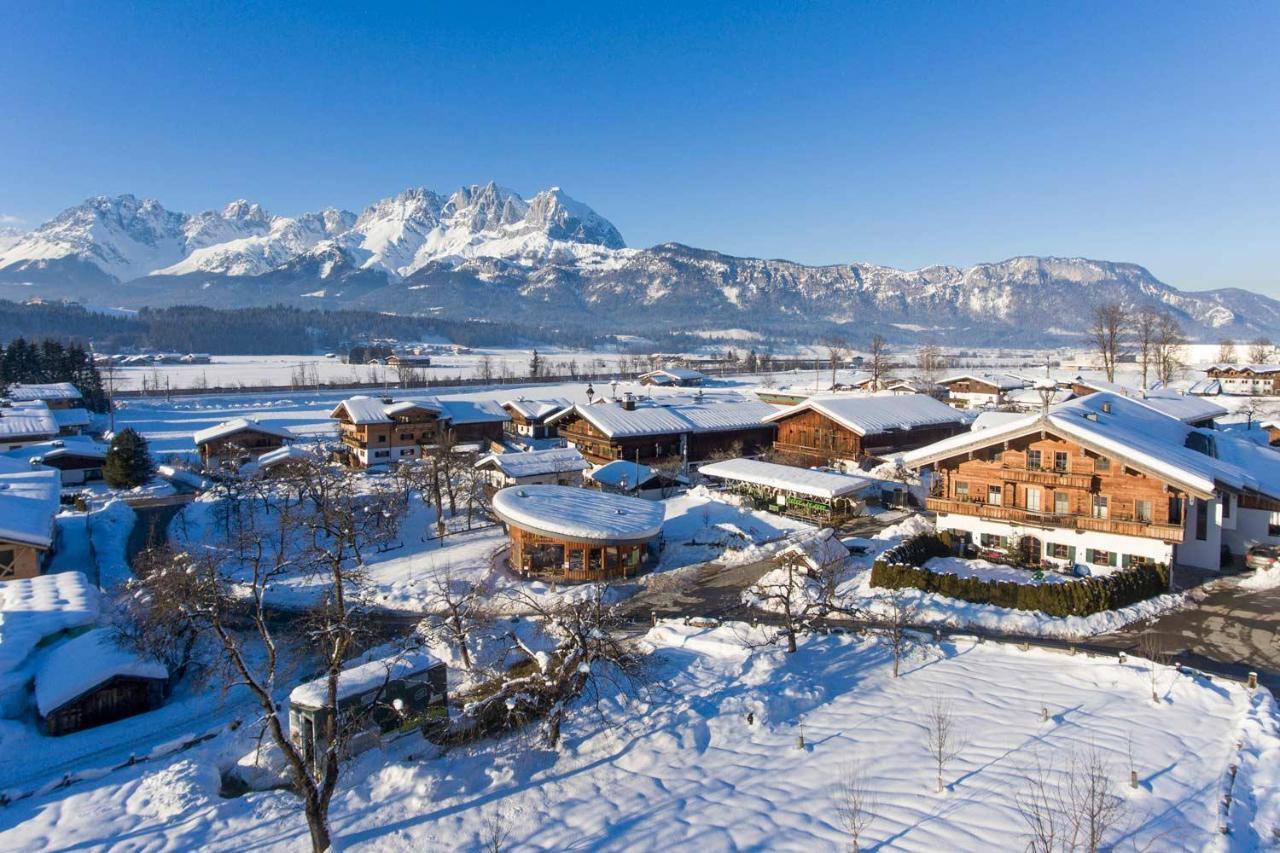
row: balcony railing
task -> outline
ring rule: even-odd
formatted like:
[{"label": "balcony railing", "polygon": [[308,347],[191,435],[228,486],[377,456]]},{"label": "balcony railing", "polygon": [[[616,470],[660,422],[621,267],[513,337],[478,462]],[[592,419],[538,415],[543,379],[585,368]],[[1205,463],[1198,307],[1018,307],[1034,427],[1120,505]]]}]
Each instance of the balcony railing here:
[{"label": "balcony railing", "polygon": [[1009,481],[1051,486],[1056,486],[1089,490],[1093,485],[1093,476],[1089,474],[1073,473],[1050,468],[1011,468],[1000,469],[1000,475]]},{"label": "balcony railing", "polygon": [[1023,508],[938,498],[929,498],[926,503],[927,509],[934,512],[953,513],[1034,526],[1067,528],[1157,539],[1168,542],[1182,542],[1184,532],[1182,526],[1117,518],[1097,518],[1092,516],[1065,514],[1028,510]]}]

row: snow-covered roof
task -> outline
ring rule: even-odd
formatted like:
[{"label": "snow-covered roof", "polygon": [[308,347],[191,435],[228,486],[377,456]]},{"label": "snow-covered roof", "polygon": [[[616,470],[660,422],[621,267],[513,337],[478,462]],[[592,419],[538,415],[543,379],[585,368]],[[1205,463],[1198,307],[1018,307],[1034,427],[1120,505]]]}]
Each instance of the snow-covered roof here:
[{"label": "snow-covered roof", "polygon": [[1186,393],[1199,396],[1217,396],[1222,393],[1221,380],[1212,378],[1206,378],[1193,382],[1188,388]]},{"label": "snow-covered roof", "polygon": [[561,398],[554,398],[543,400],[527,400],[523,398],[505,401],[501,404],[503,408],[510,409],[527,420],[536,422],[569,408],[571,404],[568,400]]},{"label": "snow-covered roof", "polygon": [[81,457],[98,460],[104,460],[107,452],[107,446],[86,436],[68,436],[62,438],[40,443],[27,445],[21,448],[7,452],[7,456],[17,459],[45,460],[69,457]]},{"label": "snow-covered roof", "polygon": [[275,436],[287,441],[297,439],[296,434],[284,427],[262,422],[252,418],[238,417],[198,431],[194,433],[194,440],[196,445],[201,445],[213,441],[225,439],[244,432],[255,432]]},{"label": "snow-covered roof", "polygon": [[1082,375],[1077,375],[1072,380],[1072,384],[1081,386],[1097,392],[1107,392],[1129,397],[1140,397],[1141,389],[1114,382],[1096,378],[1089,378]]},{"label": "snow-covered roof", "polygon": [[947,377],[941,380],[939,384],[945,385],[964,380],[982,383],[996,388],[1001,391],[1019,389],[1028,387],[1032,384],[1026,378],[1007,373],[989,374],[967,373],[959,373]]},{"label": "snow-covered roof", "polygon": [[576,447],[567,447],[512,453],[490,454],[475,463],[477,468],[496,468],[511,478],[519,478],[574,471],[582,471],[590,466]]},{"label": "snow-covered roof", "polygon": [[50,548],[54,537],[56,515],[59,510],[60,474],[57,470],[45,468],[0,475],[0,540],[30,545],[40,548]]},{"label": "snow-covered roof", "polygon": [[803,536],[778,554],[778,561],[782,563],[789,558],[799,558],[812,571],[832,564],[843,565],[849,558],[849,551],[835,535],[831,529],[825,528]]},{"label": "snow-covered roof", "polygon": [[1228,410],[1217,404],[1194,395],[1183,395],[1170,392],[1157,393],[1153,392],[1138,400],[1156,410],[1186,423],[1192,423],[1219,418],[1228,414]]},{"label": "snow-covered roof", "polygon": [[79,427],[87,427],[91,421],[89,413],[85,408],[75,407],[77,408],[55,409],[50,411],[60,428]]},{"label": "snow-covered roof", "polygon": [[386,412],[387,404],[380,399],[362,395],[356,395],[340,402],[329,415],[330,418],[342,418],[341,412],[345,411],[347,419],[354,424],[392,423],[392,419]]},{"label": "snow-covered roof", "polygon": [[[1120,459],[1201,497],[1211,496],[1220,488],[1254,491],[1280,499],[1280,455],[1269,449],[1221,431],[1194,428],[1147,405],[1145,401],[1101,391],[1055,406],[1045,415],[1029,415],[989,429],[957,435],[902,455],[905,465],[917,467],[974,449],[1047,429],[1099,452]],[[1208,453],[1191,448],[1189,443],[1204,447]]]},{"label": "snow-covered roof", "polygon": [[1257,374],[1269,374],[1280,372],[1280,365],[1264,364],[1242,364],[1218,363],[1207,366],[1205,372],[1216,371],[1232,371],[1245,372]]},{"label": "snow-covered roof", "polygon": [[866,396],[816,396],[789,408],[771,413],[764,420],[774,422],[808,410],[817,411],[861,436],[878,434],[894,430],[902,430],[946,424],[964,423],[967,418],[955,409],[929,396],[920,394],[902,395],[885,394]]},{"label": "snow-covered roof", "polygon": [[310,461],[319,461],[319,457],[311,451],[295,444],[288,444],[262,454],[253,463],[262,468],[269,468],[289,460]]},{"label": "snow-covered roof", "polygon": [[35,695],[39,714],[47,716],[66,704],[114,677],[125,676],[152,679],[167,679],[168,671],[164,665],[152,659],[145,658],[116,644],[108,628],[99,628],[77,636],[54,648],[42,661],[35,675]]},{"label": "snow-covered roof", "polygon": [[10,386],[7,393],[8,398],[13,401],[48,400],[78,400],[83,398],[80,392],[71,382],[60,382],[56,383],[30,384],[18,383]]},{"label": "snow-covered roof", "polygon": [[[337,695],[338,701],[368,692],[377,691],[390,681],[405,678],[430,669],[442,663],[438,658],[423,650],[412,650],[388,657],[365,660],[341,671],[338,678]],[[317,709],[325,707],[328,700],[328,676],[298,685],[290,692],[289,699],[291,704]]]},{"label": "snow-covered roof", "polygon": [[511,419],[509,414],[499,405],[491,401],[479,401],[444,398],[442,399],[432,398],[426,401],[429,406],[433,405],[442,411],[442,417],[448,419],[453,425],[476,423],[507,422]]},{"label": "snow-covered roof", "polygon": [[46,408],[26,407],[16,407],[12,408],[0,408],[0,440],[33,439],[56,436],[60,429],[58,422],[51,411]]},{"label": "snow-covered roof", "polygon": [[628,490],[643,489],[653,480],[659,477],[659,473],[649,466],[628,460],[615,460],[598,466],[585,473],[587,479],[610,488],[624,488]]},{"label": "snow-covered roof", "polygon": [[591,543],[605,542],[615,544],[642,543],[654,538],[661,530],[664,518],[664,506],[660,503],[596,490],[554,485],[510,486],[497,492],[493,499],[493,511],[506,522],[522,529],[560,539]]},{"label": "snow-covered roof", "polygon": [[975,432],[1007,424],[1013,421],[1026,419],[1026,414],[1021,412],[984,411],[977,415],[971,426],[971,431]]},{"label": "snow-covered roof", "polygon": [[638,378],[642,380],[651,377],[665,376],[678,381],[694,381],[708,378],[705,373],[689,368],[674,366],[670,366],[654,370],[643,374]]},{"label": "snow-covered roof", "polygon": [[[1021,388],[1006,393],[1005,400],[1010,404],[1015,406],[1039,408],[1043,403],[1042,394],[1047,388],[1037,387]],[[1055,387],[1050,396],[1050,405],[1067,401],[1075,396],[1074,392],[1069,388]]]},{"label": "snow-covered roof", "polygon": [[627,410],[619,403],[609,402],[591,405],[577,405],[554,416],[549,422],[557,422],[575,412],[608,437],[618,438],[687,433],[700,433],[741,430],[760,427],[767,416],[777,411],[775,407],[758,400],[705,398],[699,401],[681,401],[669,403],[658,403],[648,400],[636,400],[634,410]]},{"label": "snow-covered roof", "polygon": [[700,466],[700,474],[722,479],[750,483],[776,489],[828,499],[859,493],[873,486],[874,482],[863,477],[784,465],[745,458],[738,458]]},{"label": "snow-covered roof", "polygon": [[0,674],[8,672],[19,666],[42,640],[59,632],[93,624],[99,616],[100,594],[82,572],[74,571],[0,582]]}]

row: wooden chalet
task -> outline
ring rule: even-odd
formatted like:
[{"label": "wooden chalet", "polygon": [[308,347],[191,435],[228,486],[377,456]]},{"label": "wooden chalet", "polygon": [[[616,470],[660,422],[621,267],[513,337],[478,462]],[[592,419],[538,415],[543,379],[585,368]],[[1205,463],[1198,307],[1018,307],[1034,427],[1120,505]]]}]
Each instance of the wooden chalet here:
[{"label": "wooden chalet", "polygon": [[194,439],[204,470],[215,470],[225,465],[238,464],[252,460],[264,454],[278,449],[297,438],[295,434],[285,427],[259,421],[252,418],[236,418],[194,433]]},{"label": "wooden chalet", "polygon": [[1101,391],[1054,407],[1044,414],[1027,416],[920,448],[903,456],[907,466],[930,471],[932,486],[927,508],[937,514],[937,527],[988,551],[1016,555],[1026,563],[1086,564],[1100,571],[1145,562],[1183,565],[1216,571],[1226,552],[1241,556],[1252,542],[1280,542],[1280,455],[1249,441],[1193,427],[1130,398]]},{"label": "wooden chalet", "polygon": [[1206,378],[1218,381],[1221,392],[1230,395],[1271,396],[1280,395],[1280,365],[1258,364],[1215,364],[1205,370]]},{"label": "wooden chalet", "polygon": [[777,429],[764,419],[777,409],[760,401],[740,399],[684,399],[661,403],[649,400],[638,400],[628,394],[621,402],[602,401],[586,405],[576,405],[553,416],[548,422],[557,428],[559,435],[578,448],[589,461],[602,464],[621,458],[635,463],[677,459],[694,462],[722,453],[751,454],[768,447]]},{"label": "wooden chalet", "polygon": [[884,395],[869,396],[846,395],[813,397],[793,407],[770,414],[765,420],[777,425],[778,431],[773,447],[777,453],[806,466],[846,463],[916,448],[968,430],[966,417],[954,408],[925,395]]},{"label": "wooden chalet", "polygon": [[508,415],[498,407],[472,401],[427,399],[397,402],[391,399],[356,396],[339,403],[329,416],[337,421],[347,463],[355,467],[392,463],[420,457],[424,448],[437,445],[443,438],[459,444],[476,444],[482,449],[501,440]]},{"label": "wooden chalet", "polygon": [[80,635],[55,648],[42,662],[35,676],[35,695],[41,726],[48,735],[58,736],[111,722],[157,708],[163,703],[168,683],[168,670],[161,664],[121,648],[112,638],[110,629],[99,628]]},{"label": "wooden chalet", "polygon": [[37,467],[10,458],[0,458],[0,581],[33,578],[40,574],[55,548],[57,537],[56,516],[60,508],[60,472],[51,468]]},{"label": "wooden chalet", "polygon": [[506,431],[514,436],[536,439],[555,438],[558,434],[555,424],[549,424],[548,420],[558,413],[570,408],[572,404],[568,400],[557,398],[542,400],[527,400],[523,398],[504,401],[501,405],[510,418],[505,427]]},{"label": "wooden chalet", "polygon": [[1031,383],[1025,379],[1011,374],[966,374],[953,375],[941,380],[938,384],[946,391],[948,403],[958,408],[998,407],[1004,404],[1008,393],[1030,387]]}]

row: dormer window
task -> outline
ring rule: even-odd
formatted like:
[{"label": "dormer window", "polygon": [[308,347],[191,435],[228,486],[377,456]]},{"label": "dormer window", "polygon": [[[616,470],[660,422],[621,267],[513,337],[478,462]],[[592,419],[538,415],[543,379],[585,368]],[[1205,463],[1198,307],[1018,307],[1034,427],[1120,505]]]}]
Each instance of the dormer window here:
[{"label": "dormer window", "polygon": [[1112,405],[1110,401],[1103,401],[1101,405],[1102,412],[1108,414],[1112,414]]}]

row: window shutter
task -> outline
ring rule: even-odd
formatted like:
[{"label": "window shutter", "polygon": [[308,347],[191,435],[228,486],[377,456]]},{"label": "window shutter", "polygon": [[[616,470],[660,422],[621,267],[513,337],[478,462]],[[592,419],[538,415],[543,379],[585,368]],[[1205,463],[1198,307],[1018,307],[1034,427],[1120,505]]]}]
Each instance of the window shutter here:
[{"label": "window shutter", "polygon": [[1068,551],[1068,558],[1073,564],[1076,560],[1077,552],[1076,546],[1069,546]]},{"label": "window shutter", "polygon": [[1094,549],[1088,548],[1086,551],[1086,562],[1092,564],[1094,560]]},{"label": "window shutter", "polygon": [[1127,554],[1123,554],[1121,560],[1121,564],[1122,568],[1129,568],[1131,564],[1131,556]]},{"label": "window shutter", "polygon": [[1109,565],[1113,567],[1117,565],[1117,555],[1114,551],[1109,554]]}]

